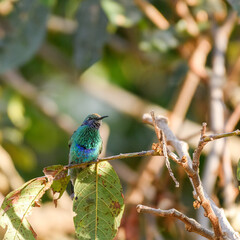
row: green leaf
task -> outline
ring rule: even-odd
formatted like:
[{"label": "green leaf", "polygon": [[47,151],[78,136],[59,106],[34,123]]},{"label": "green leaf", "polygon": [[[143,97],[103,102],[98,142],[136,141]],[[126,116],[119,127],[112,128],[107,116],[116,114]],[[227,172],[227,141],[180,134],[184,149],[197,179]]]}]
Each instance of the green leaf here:
[{"label": "green leaf", "polygon": [[15,68],[21,65],[31,58],[33,54],[37,51],[45,35],[46,29],[46,24],[48,12],[48,8],[42,4],[39,0],[23,0],[14,2],[14,8],[12,12],[8,15],[0,19],[0,24],[2,32],[2,37],[0,37],[0,74],[10,69]]},{"label": "green leaf", "polygon": [[240,158],[238,162],[237,173],[237,178],[239,182],[240,180]]},{"label": "green leaf", "polygon": [[228,0],[229,4],[233,7],[233,9],[237,11],[238,15],[240,15],[240,1],[238,0]]},{"label": "green leaf", "polygon": [[36,239],[36,234],[29,223],[26,218],[30,213],[33,206],[39,206],[39,201],[40,199],[46,191],[51,186],[52,182],[47,181],[47,180],[44,176],[39,178],[33,179],[26,183],[18,189],[11,192],[5,198],[0,210],[0,224],[4,229],[7,225],[7,232],[5,233],[4,240],[16,240],[14,239],[22,240],[26,240]]},{"label": "green leaf", "polygon": [[78,25],[75,38],[75,42],[74,61],[76,66],[82,71],[83,71],[89,67],[101,58],[102,54],[102,49],[104,45],[108,38],[108,34],[106,29],[108,22],[107,18],[104,12],[101,7],[100,0],[84,0],[81,4],[76,16],[77,21]]},{"label": "green leaf", "polygon": [[84,169],[80,172],[76,180],[74,188],[75,193],[73,203],[73,209],[76,214],[74,221],[76,234],[78,238],[83,240],[87,239],[110,240],[114,238],[117,232],[122,216],[124,208],[124,201],[120,181],[116,173],[112,167],[108,162],[103,162],[96,164],[92,164],[91,166]]},{"label": "green leaf", "polygon": [[131,27],[135,24],[141,20],[142,14],[139,10],[136,5],[133,1],[125,0],[120,0],[116,1],[114,0],[102,0],[102,5],[105,12],[108,17],[109,21],[114,25],[124,27]]},{"label": "green leaf", "polygon": [[55,206],[57,206],[57,200],[61,198],[62,195],[66,189],[69,181],[70,181],[70,176],[67,175],[67,170],[64,170],[64,166],[60,165],[52,165],[54,166],[45,167],[43,171],[44,173],[48,178],[51,177],[53,178],[53,182],[51,186],[51,188],[53,192],[53,194],[58,193],[59,193],[58,197],[55,199],[54,200]]}]

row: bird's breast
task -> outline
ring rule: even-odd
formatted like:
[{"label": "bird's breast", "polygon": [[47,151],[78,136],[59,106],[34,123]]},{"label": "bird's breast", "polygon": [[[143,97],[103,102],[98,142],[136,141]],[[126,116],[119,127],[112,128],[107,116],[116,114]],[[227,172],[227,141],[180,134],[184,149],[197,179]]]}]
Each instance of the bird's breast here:
[{"label": "bird's breast", "polygon": [[93,148],[89,149],[83,146],[76,143],[71,146],[69,155],[70,159],[70,162],[77,163],[82,163],[96,160],[97,159],[99,154],[99,150],[98,147]]}]

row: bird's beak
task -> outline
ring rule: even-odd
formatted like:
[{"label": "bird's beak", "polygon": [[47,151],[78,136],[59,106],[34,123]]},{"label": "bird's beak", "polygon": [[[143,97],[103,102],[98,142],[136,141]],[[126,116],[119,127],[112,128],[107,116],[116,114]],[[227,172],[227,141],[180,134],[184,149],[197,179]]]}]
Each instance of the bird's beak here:
[{"label": "bird's beak", "polygon": [[109,116],[101,116],[103,117],[99,117],[98,120],[101,120]]}]

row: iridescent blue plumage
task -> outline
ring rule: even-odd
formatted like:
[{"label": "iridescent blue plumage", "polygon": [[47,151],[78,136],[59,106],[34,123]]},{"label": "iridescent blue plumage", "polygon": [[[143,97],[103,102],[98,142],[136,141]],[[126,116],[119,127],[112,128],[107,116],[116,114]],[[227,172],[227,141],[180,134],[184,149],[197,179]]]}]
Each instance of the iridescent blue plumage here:
[{"label": "iridescent blue plumage", "polygon": [[[88,162],[96,160],[101,152],[102,148],[102,141],[101,137],[99,133],[99,129],[101,125],[101,120],[107,116],[105,116],[101,117],[100,115],[96,114],[92,114],[87,117],[79,128],[75,131],[70,139],[69,144],[70,149],[69,156],[69,164],[73,164],[82,163]],[[71,180],[74,186],[75,180],[77,175],[81,169],[77,168],[73,168],[75,169],[69,169],[69,175],[71,176]]]}]

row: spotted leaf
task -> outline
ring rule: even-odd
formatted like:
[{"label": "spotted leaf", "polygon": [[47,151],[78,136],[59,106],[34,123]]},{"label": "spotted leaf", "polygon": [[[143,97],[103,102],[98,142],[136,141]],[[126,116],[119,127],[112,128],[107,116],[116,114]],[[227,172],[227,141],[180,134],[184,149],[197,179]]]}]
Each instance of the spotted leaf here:
[{"label": "spotted leaf", "polygon": [[19,188],[9,193],[4,200],[1,207],[0,212],[0,226],[4,228],[7,227],[7,230],[4,237],[4,240],[22,240],[29,239],[27,240],[36,239],[36,234],[27,220],[27,216],[31,213],[32,207],[39,207],[39,201],[43,195],[46,191],[51,186],[52,182],[47,180],[44,176],[39,178],[36,178],[29,181]]},{"label": "spotted leaf", "polygon": [[87,240],[87,239],[110,240],[114,238],[117,232],[122,216],[124,208],[124,202],[121,185],[118,177],[111,165],[107,162],[100,162],[102,163],[92,164],[91,166],[84,169],[80,172],[76,180],[74,188],[75,193],[73,203],[73,209],[76,214],[74,218],[75,229],[78,239]]}]

